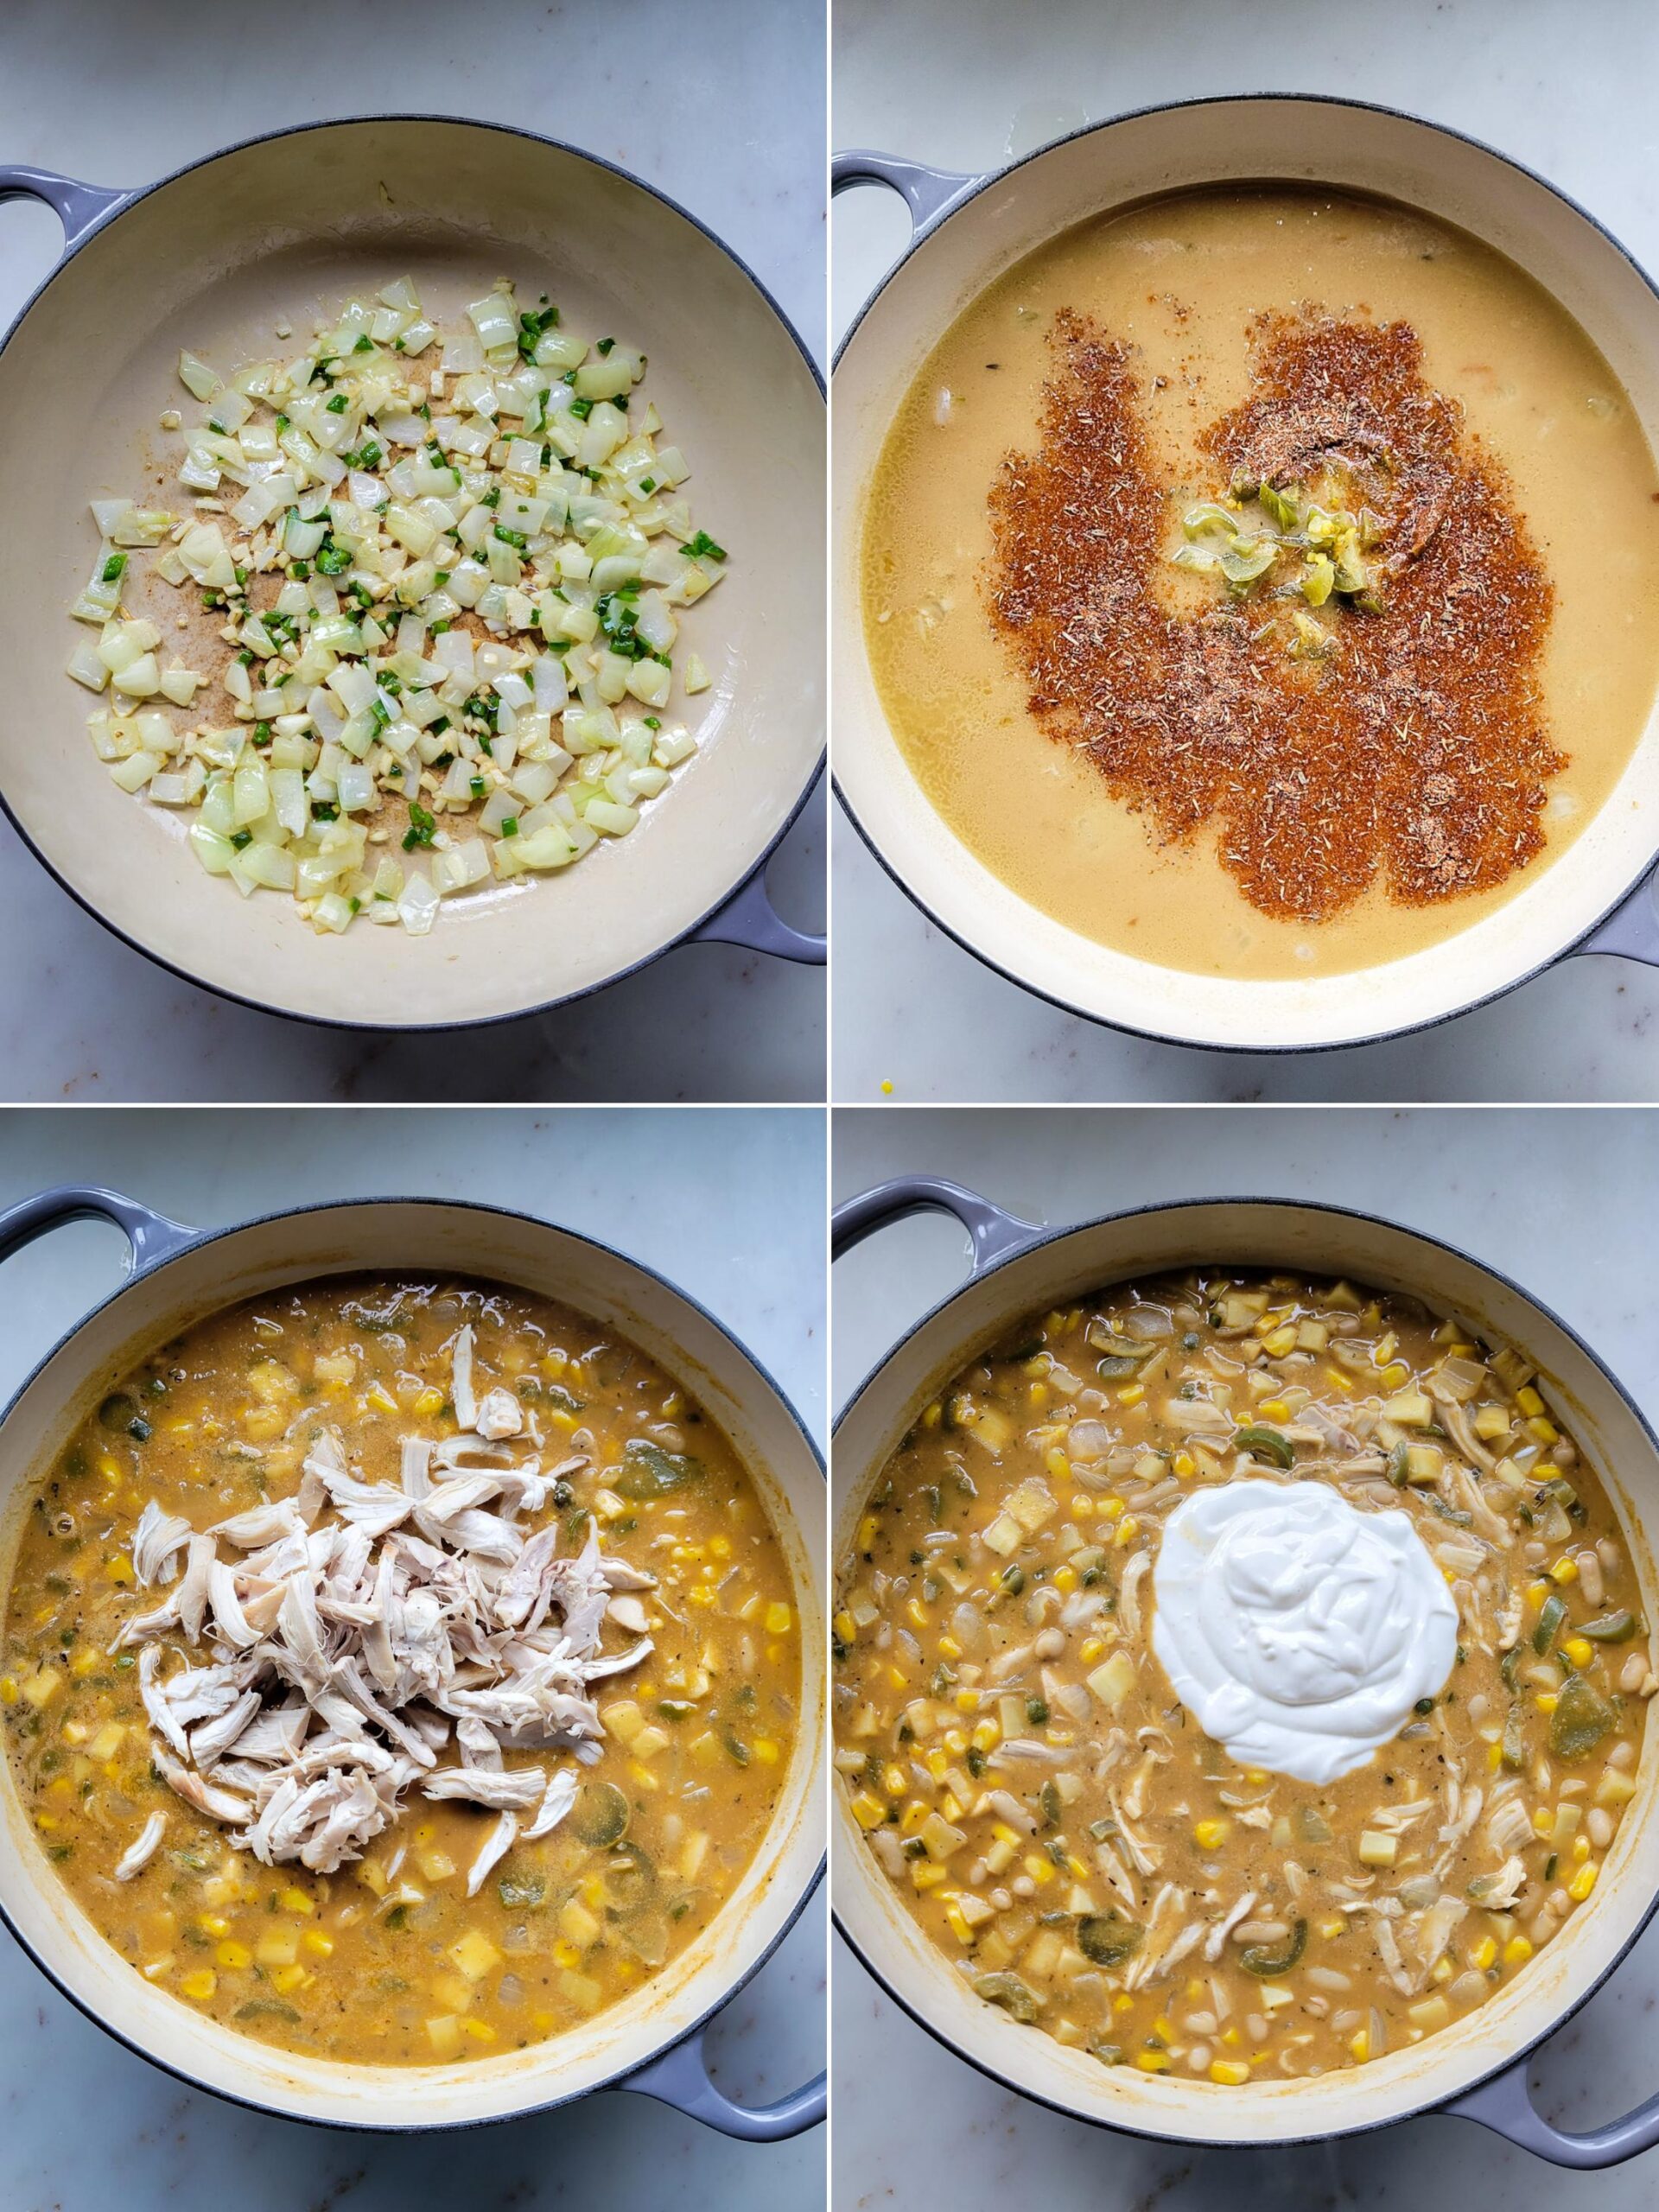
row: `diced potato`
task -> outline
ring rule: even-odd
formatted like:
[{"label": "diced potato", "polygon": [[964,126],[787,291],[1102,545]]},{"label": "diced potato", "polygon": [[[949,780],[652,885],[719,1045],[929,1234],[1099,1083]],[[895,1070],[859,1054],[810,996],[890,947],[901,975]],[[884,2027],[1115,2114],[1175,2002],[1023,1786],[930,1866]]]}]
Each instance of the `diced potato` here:
[{"label": "diced potato", "polygon": [[1408,1389],[1398,1393],[1384,1401],[1382,1410],[1384,1416],[1399,1427],[1423,1428],[1432,1425],[1434,1410],[1424,1392]]},{"label": "diced potato", "polygon": [[429,2018],[424,2024],[434,2056],[441,2060],[457,2057],[461,2046],[460,2023],[454,2015],[443,2015]]},{"label": "diced potato", "polygon": [[1019,1548],[1022,1533],[1020,1524],[1006,1511],[998,1515],[983,1534],[983,1541],[988,1548],[1001,1556],[1008,1557]]},{"label": "diced potato", "polygon": [[1119,1706],[1135,1683],[1136,1673],[1134,1661],[1127,1652],[1120,1650],[1114,1653],[1087,1676],[1087,1686],[1099,1702],[1114,1708]]},{"label": "diced potato", "polygon": [[645,1716],[638,1702],[623,1699],[601,1708],[601,1717],[607,1732],[625,1745],[632,1745],[646,1725]]},{"label": "diced potato", "polygon": [[601,1922],[577,1899],[572,1897],[562,1908],[559,1917],[560,1930],[569,1941],[582,1949],[590,1948],[602,1933]]},{"label": "diced potato", "polygon": [[1358,1855],[1362,1864],[1375,1867],[1390,1867],[1395,1864],[1398,1850],[1397,1839],[1393,1835],[1377,1831],[1363,1831],[1359,1840]]},{"label": "diced potato", "polygon": [[560,1991],[566,1999],[581,2010],[590,2012],[597,2010],[603,2000],[603,1991],[600,1982],[569,1969],[562,1971],[559,1980]]},{"label": "diced potato", "polygon": [[260,1965],[267,1967],[281,1967],[293,1964],[298,1957],[298,1935],[293,1929],[279,1929],[263,1936],[255,1946],[254,1955]]},{"label": "diced potato", "polygon": [[944,1861],[965,1844],[967,1838],[963,1831],[952,1826],[937,1811],[929,1814],[919,1833],[929,1857],[935,1861]]},{"label": "diced potato", "polygon": [[1058,1502],[1044,1483],[1033,1478],[1021,1483],[1007,1500],[1007,1510],[1027,1533],[1034,1533],[1046,1523],[1058,1510]]},{"label": "diced potato", "polygon": [[469,1929],[449,1949],[448,1955],[471,1981],[480,1981],[501,1962],[502,1954],[480,1929]]}]

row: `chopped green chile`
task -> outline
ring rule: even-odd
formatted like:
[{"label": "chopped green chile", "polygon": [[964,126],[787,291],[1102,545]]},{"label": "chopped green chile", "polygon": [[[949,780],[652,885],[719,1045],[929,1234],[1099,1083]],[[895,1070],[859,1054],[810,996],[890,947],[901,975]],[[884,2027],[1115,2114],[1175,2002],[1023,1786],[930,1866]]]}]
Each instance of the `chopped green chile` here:
[{"label": "chopped green chile", "polygon": [[1118,1966],[1141,1949],[1146,1933],[1144,1926],[1114,1911],[1104,1914],[1082,1916],[1077,1922],[1077,1945],[1086,1957],[1103,1966]]},{"label": "chopped green chile", "polygon": [[1544,1599],[1533,1634],[1532,1642],[1534,1651],[1541,1656],[1549,1652],[1567,1611],[1565,1601],[1557,1594],[1552,1594]]},{"label": "chopped green chile", "polygon": [[1276,1429],[1263,1426],[1251,1426],[1238,1430],[1234,1440],[1235,1446],[1257,1459],[1287,1471],[1294,1465],[1294,1447],[1290,1440]]},{"label": "chopped green chile", "polygon": [[1039,2009],[1039,2000],[1027,1984],[1010,1973],[995,1973],[977,1977],[973,1985],[976,1993],[983,1999],[1008,2012],[1016,2021],[1027,2024],[1036,2022]]},{"label": "chopped green chile", "polygon": [[1262,1979],[1271,1979],[1289,1972],[1301,1961],[1306,1948],[1308,1929],[1306,1918],[1298,1918],[1294,1924],[1288,1943],[1281,1950],[1264,1945],[1245,1947],[1239,1954],[1239,1962],[1245,1971]]},{"label": "chopped green chile", "polygon": [[1635,1615],[1629,1609],[1621,1609],[1579,1624],[1575,1632],[1595,1642],[1614,1643],[1628,1642],[1636,1635],[1637,1624]]},{"label": "chopped green chile", "polygon": [[1583,1675],[1573,1675],[1564,1683],[1550,1717],[1549,1745],[1554,1756],[1573,1760],[1586,1757],[1616,1726],[1617,1715],[1611,1704],[1599,1694]]}]

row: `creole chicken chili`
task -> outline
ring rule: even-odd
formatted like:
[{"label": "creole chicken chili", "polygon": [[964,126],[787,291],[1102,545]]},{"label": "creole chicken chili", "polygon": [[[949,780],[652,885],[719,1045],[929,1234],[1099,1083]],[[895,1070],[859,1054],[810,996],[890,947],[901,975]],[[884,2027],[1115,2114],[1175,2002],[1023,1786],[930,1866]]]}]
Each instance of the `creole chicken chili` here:
[{"label": "creole chicken chili", "polygon": [[1103,1292],[1016,1327],[927,1407],[877,1480],[842,1567],[836,1617],[836,1760],[856,1820],[897,1894],[983,2000],[1103,2062],[1237,2086],[1368,2064],[1476,2012],[1565,1930],[1592,1893],[1635,1780],[1655,1671],[1634,1572],[1607,1496],[1520,1356],[1408,1300],[1351,1287],[1208,1271]]},{"label": "creole chicken chili", "polygon": [[282,1291],[208,1320],[155,1352],[86,1421],[33,1503],[11,1583],[0,1696],[16,1783],[68,1893],[137,1973],[228,2025],[296,2051],[346,2061],[431,2063],[507,2051],[575,2027],[647,1980],[706,1929],[750,1863],[770,1815],[798,1718],[799,1661],[791,1583],[779,1541],[730,1443],[671,1378],[616,1334],[544,1300],[460,1281],[334,1279]]}]

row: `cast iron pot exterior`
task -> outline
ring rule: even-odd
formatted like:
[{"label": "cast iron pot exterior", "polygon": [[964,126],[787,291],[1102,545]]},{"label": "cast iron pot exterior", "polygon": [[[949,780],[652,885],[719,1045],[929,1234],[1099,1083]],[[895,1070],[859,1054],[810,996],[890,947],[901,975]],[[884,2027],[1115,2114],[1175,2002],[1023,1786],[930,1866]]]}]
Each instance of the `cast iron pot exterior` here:
[{"label": "cast iron pot exterior", "polygon": [[1569,953],[1602,951],[1658,965],[1659,711],[1655,711],[1615,791],[1568,850],[1484,919],[1406,959],[1335,976],[1251,982],[1185,973],[1098,944],[1026,903],[960,843],[922,791],[894,738],[876,690],[863,635],[858,575],[865,496],[887,429],[922,361],[957,315],[1011,264],[1078,221],[1151,197],[1217,183],[1306,181],[1385,197],[1462,226],[1518,264],[1585,326],[1626,387],[1655,451],[1659,453],[1659,299],[1650,279],[1603,226],[1544,180],[1477,141],[1394,111],[1349,101],[1268,94],[1141,110],[1082,130],[996,174],[976,178],[866,150],[836,156],[832,188],[880,182],[905,197],[915,227],[909,247],[867,303],[837,353],[834,378],[832,632],[837,676],[834,767],[836,791],[858,833],[897,884],[949,936],[1003,976],[1071,1013],[1162,1041],[1254,1053],[1325,1048],[1376,1040],[1443,1020],[1504,994]]},{"label": "cast iron pot exterior", "polygon": [[[965,1287],[932,1308],[864,1380],[837,1421],[833,1451],[834,1560],[846,1557],[869,1487],[918,1413],[966,1363],[1020,1318],[1109,1284],[1197,1263],[1263,1266],[1407,1290],[1482,1332],[1522,1346],[1610,1492],[1628,1541],[1649,1618],[1658,1618],[1659,1585],[1647,1532],[1659,1523],[1659,1441],[1634,1402],[1582,1339],[1519,1287],[1457,1249],[1376,1217],[1294,1201],[1234,1198],[1150,1207],[1058,1230],[1020,1220],[972,1192],[938,1179],[912,1175],[862,1194],[836,1211],[833,1242],[837,1253],[903,1215],[932,1208],[954,1213],[973,1239],[973,1270]],[[957,2054],[1005,2085],[1060,2112],[1125,2132],[1197,2144],[1280,2145],[1360,2132],[1433,2111],[1475,2120],[1559,2165],[1605,2167],[1659,2143],[1659,2096],[1610,2126],[1579,2135],[1557,2130],[1532,2107],[1527,2085],[1529,2056],[1580,2006],[1626,1955],[1659,1903],[1659,1814],[1654,1806],[1659,1734],[1649,1728],[1639,1770],[1646,1786],[1624,1818],[1592,1897],[1522,1975],[1465,2020],[1363,2067],[1298,2082],[1262,2077],[1236,2095],[1194,2081],[1104,2067],[982,2002],[897,1899],[836,1789],[833,1891],[836,1924],[868,1968],[914,2019]]]},{"label": "cast iron pot exterior", "polygon": [[42,1971],[91,2018],[132,2050],[196,2087],[283,2117],[372,2130],[410,2132],[526,2116],[603,2088],[638,2090],[747,2140],[781,2139],[822,2120],[827,2099],[823,2075],[772,2107],[741,2107],[713,2086],[701,2054],[705,2027],[781,1942],[822,1876],[823,1845],[823,1493],[822,1462],[794,1411],[759,1363],[705,1310],[660,1276],[598,1242],[525,1216],[474,1205],[422,1198],[367,1198],[283,1213],[215,1232],[188,1229],[111,1191],[54,1189],[0,1215],[0,1259],[63,1221],[95,1216],[117,1223],[130,1239],[133,1273],[44,1358],[0,1415],[0,1559],[8,1585],[32,1487],[92,1405],[140,1357],[209,1314],[285,1284],[357,1271],[461,1273],[556,1298],[628,1336],[689,1386],[728,1433],[764,1498],[788,1560],[802,1631],[802,1725],[767,1834],[741,1885],[701,1938],[682,1957],[590,2024],[531,2049],[469,2066],[352,2066],[270,2050],[213,2021],[136,1974],[72,1902],[42,1852],[8,1768],[0,1786],[0,1916]]},{"label": "cast iron pot exterior", "polygon": [[[569,146],[499,126],[447,118],[385,117],[302,126],[226,149],[136,191],[92,186],[38,170],[0,166],[0,200],[27,194],[51,204],[65,226],[65,255],[12,326],[0,351],[0,453],[15,526],[0,541],[0,603],[10,609],[8,712],[0,720],[0,801],[29,848],[73,898],[124,940],[184,979],[263,1010],[340,1027],[395,1030],[460,1028],[545,1010],[599,989],[689,939],[719,939],[797,961],[823,963],[825,940],[791,929],[769,906],[764,870],[823,768],[823,398],[819,374],[796,333],[753,274],[690,214],[626,172]],[[626,333],[652,358],[652,391],[696,470],[692,493],[732,554],[729,574],[691,626],[716,681],[701,704],[702,744],[667,804],[584,867],[448,900],[430,938],[376,927],[321,939],[284,897],[238,898],[200,868],[186,845],[187,812],[140,805],[112,784],[84,734],[92,701],[62,671],[82,626],[67,616],[97,550],[86,500],[149,490],[177,512],[188,504],[170,472],[143,467],[156,411],[180,398],[175,357],[184,346],[220,364],[293,351],[322,307],[407,270],[446,318],[505,273],[533,296],[551,289],[573,327]]]}]

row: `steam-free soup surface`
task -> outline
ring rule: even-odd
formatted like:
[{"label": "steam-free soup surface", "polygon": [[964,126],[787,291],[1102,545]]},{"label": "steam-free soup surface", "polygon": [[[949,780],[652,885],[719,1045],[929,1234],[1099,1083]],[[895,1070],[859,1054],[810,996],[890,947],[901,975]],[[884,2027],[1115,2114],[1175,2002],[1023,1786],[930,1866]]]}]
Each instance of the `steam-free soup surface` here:
[{"label": "steam-free soup surface", "polygon": [[[1211,1271],[1103,1291],[1011,1330],[926,1408],[879,1477],[842,1565],[836,1616],[836,1758],[855,1817],[899,1900],[982,1999],[1106,2064],[1243,2086],[1373,2064],[1485,2006],[1586,1908],[1637,1781],[1654,1659],[1632,1567],[1607,1495],[1517,1351],[1488,1345],[1413,1302],[1338,1285]],[[1159,1566],[1170,1517],[1187,1499],[1241,1484],[1325,1486],[1358,1515],[1402,1515],[1457,1605],[1450,1670],[1378,1750],[1326,1784],[1236,1759],[1185,1709],[1154,1647]],[[1306,1598],[1335,1618],[1343,1592],[1326,1586]]]},{"label": "steam-free soup surface", "polygon": [[[121,1380],[66,1450],[29,1515],[11,1587],[0,1693],[15,1779],[58,1876],[100,1933],[148,1980],[221,2022],[293,2050],[347,2061],[431,2063],[497,2054],[575,2029],[644,1982],[696,1939],[742,1878],[766,1827],[796,1726],[799,1669],[791,1583],[779,1540],[731,1445],[680,1385],[615,1333],[546,1300],[461,1281],[335,1280],[283,1291],[201,1324]],[[604,1554],[653,1579],[620,1604],[632,1627],[606,1622],[607,1656],[652,1639],[644,1661],[591,1686],[603,1731],[595,1763],[577,1764],[569,1748],[505,1743],[500,1765],[570,1771],[578,1786],[570,1811],[543,1838],[516,1839],[470,1897],[467,1878],[500,1815],[485,1805],[428,1799],[412,1784],[391,1826],[327,1874],[293,1859],[270,1865],[159,1779],[133,1649],[113,1649],[125,1627],[168,1592],[134,1587],[134,1527],[149,1499],[199,1529],[299,1491],[304,1460],[332,1431],[365,1484],[398,1484],[405,1439],[442,1446],[457,1435],[454,1345],[464,1325],[474,1331],[474,1391],[511,1391],[527,1423],[506,1455],[523,1465],[537,1430],[541,1469],[565,1468],[524,1530],[559,1524],[558,1556],[579,1555],[593,1517]],[[124,1882],[115,1870],[154,1814],[166,1821],[156,1855]],[[162,1639],[162,1679],[212,1655],[176,1629]]]},{"label": "steam-free soup surface", "polygon": [[[1544,873],[1607,800],[1647,721],[1659,676],[1659,475],[1627,394],[1577,321],[1516,267],[1464,232],[1382,202],[1287,189],[1193,192],[1077,226],[1020,262],[966,308],[926,360],[894,420],[867,497],[861,550],[865,631],[879,694],[911,769],[946,823],[978,859],[1024,899],[1088,938],[1177,969],[1251,979],[1341,973],[1407,955],[1476,923]],[[1415,331],[1427,384],[1460,404],[1468,436],[1500,469],[1554,595],[1540,677],[1548,737],[1568,763],[1546,786],[1543,852],[1495,887],[1412,906],[1373,890],[1316,922],[1262,910],[1218,862],[1213,823],[1188,843],[1166,843],[1146,816],[1117,801],[1083,753],[1055,741],[1031,710],[1028,677],[989,619],[993,531],[988,504],[1006,458],[1037,449],[1043,386],[1055,367],[1052,334],[1067,312],[1128,350],[1151,456],[1168,487],[1169,552],[1182,545],[1182,512],[1222,491],[1201,435],[1252,394],[1252,333],[1258,316],[1309,310]]]}]

